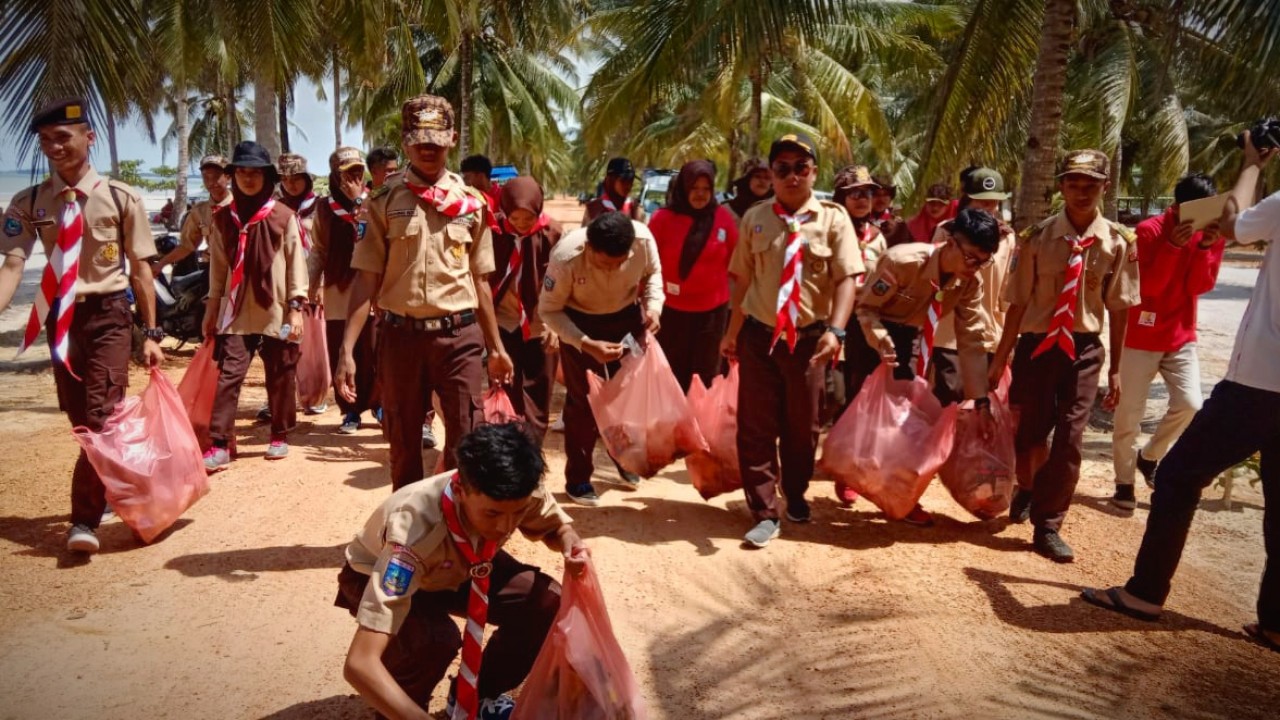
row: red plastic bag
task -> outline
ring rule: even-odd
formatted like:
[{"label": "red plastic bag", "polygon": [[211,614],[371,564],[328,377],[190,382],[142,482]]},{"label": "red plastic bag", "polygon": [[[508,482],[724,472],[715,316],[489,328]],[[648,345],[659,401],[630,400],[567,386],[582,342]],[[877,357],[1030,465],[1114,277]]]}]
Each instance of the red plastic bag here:
[{"label": "red plastic bag", "polygon": [[607,382],[592,372],[588,373],[588,401],[609,454],[625,469],[646,478],[651,477],[679,458],[698,451],[706,451],[708,447],[659,343],[649,333],[643,353],[639,358],[629,353],[623,358],[619,372]]},{"label": "red plastic bag", "polygon": [[923,378],[906,381],[892,379],[891,368],[882,364],[867,380],[857,397],[833,427],[824,444],[821,465],[833,478],[849,485],[876,505],[891,519],[901,519],[911,511],[934,476],[950,454],[954,438],[957,406],[942,407]]},{"label": "red plastic bag", "polygon": [[497,424],[509,423],[521,420],[521,416],[516,412],[508,394],[504,388],[495,384],[485,393],[483,400],[483,407],[484,419],[486,423]]},{"label": "red plastic bag", "polygon": [[184,374],[177,389],[202,453],[211,447],[210,423],[220,370],[218,364],[214,359],[215,342],[208,340],[201,344]]},{"label": "red plastic bag", "polygon": [[299,361],[296,367],[296,384],[299,403],[304,407],[314,407],[324,404],[332,381],[329,363],[324,308],[319,305],[307,305],[303,312],[304,318]]},{"label": "red plastic bag", "polygon": [[587,568],[579,578],[565,572],[559,611],[519,695],[512,720],[646,720],[647,711],[628,663],[614,635],[594,567],[588,559]]},{"label": "red plastic bag", "polygon": [[739,375],[738,363],[732,362],[727,376],[718,376],[713,379],[710,389],[705,388],[700,376],[694,374],[688,395],[688,404],[708,445],[708,450],[696,452],[686,457],[685,461],[692,483],[704,499],[740,489],[742,485],[737,446],[737,418]]},{"label": "red plastic bag", "polygon": [[[980,519],[987,520],[997,517],[1008,509],[1016,480],[1016,455],[1014,445],[1015,424],[1007,400],[1012,375],[1007,368],[998,389],[991,396],[991,413],[995,423],[986,420],[983,414],[975,412],[960,412],[957,421],[953,452],[939,471],[939,477],[957,503]],[[963,406],[971,408],[972,402],[966,401]]]},{"label": "red plastic bag", "polygon": [[107,499],[118,516],[148,544],[168,528],[209,489],[200,448],[176,389],[159,369],[152,368],[149,386],[139,395],[127,398],[117,406],[99,434],[81,426],[73,429],[73,437],[81,446],[105,485]]}]

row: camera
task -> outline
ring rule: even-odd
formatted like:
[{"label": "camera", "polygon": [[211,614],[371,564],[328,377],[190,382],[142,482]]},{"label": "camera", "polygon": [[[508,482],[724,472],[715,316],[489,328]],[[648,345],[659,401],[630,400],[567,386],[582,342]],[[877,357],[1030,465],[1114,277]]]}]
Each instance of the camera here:
[{"label": "camera", "polygon": [[[1280,119],[1272,118],[1268,118],[1257,121],[1249,130],[1251,141],[1254,147],[1259,151],[1280,147]],[[1236,138],[1237,146],[1243,148],[1244,140],[1244,134],[1242,133]]]}]

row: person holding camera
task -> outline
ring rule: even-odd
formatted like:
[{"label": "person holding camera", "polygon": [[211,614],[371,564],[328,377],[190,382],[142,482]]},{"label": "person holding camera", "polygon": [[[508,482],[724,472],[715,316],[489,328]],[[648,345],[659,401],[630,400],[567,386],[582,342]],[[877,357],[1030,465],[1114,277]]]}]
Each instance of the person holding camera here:
[{"label": "person holding camera", "polygon": [[[1221,236],[1239,243],[1267,243],[1260,273],[1238,332],[1227,373],[1157,469],[1155,491],[1144,537],[1136,558],[1133,575],[1125,585],[1103,589],[1085,588],[1081,594],[1087,602],[1143,620],[1154,621],[1160,618],[1203,490],[1222,472],[1260,452],[1260,471],[1264,497],[1274,500],[1280,493],[1280,336],[1280,191],[1253,207],[1260,172],[1280,150],[1274,142],[1253,143],[1258,131],[1243,135],[1244,164],[1220,222]],[[1243,627],[1248,635],[1271,650],[1280,651],[1280,508],[1265,507],[1263,523],[1267,558],[1257,602],[1257,622]]]}]

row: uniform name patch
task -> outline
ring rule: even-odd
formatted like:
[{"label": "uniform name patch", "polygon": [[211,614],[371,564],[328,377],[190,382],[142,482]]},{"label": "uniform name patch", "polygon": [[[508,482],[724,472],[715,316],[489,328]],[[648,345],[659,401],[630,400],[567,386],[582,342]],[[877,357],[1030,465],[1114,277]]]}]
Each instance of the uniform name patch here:
[{"label": "uniform name patch", "polygon": [[883,278],[879,278],[872,286],[872,292],[878,296],[884,296],[891,288],[890,284]]},{"label": "uniform name patch", "polygon": [[412,217],[416,212],[414,208],[407,208],[403,209],[387,210],[387,215],[388,219],[402,217]]},{"label": "uniform name patch", "polygon": [[11,217],[6,217],[3,226],[4,235],[11,237],[16,237],[22,232],[22,224],[17,218]]},{"label": "uniform name patch", "polygon": [[381,579],[381,586],[385,594],[392,597],[397,597],[405,595],[409,588],[416,568],[410,560],[398,553],[391,557]]}]

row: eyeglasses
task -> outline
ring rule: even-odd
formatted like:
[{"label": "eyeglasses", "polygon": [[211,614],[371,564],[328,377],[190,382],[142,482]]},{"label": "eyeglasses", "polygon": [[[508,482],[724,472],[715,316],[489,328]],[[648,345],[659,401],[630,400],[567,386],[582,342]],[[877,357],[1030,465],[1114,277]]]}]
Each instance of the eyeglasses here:
[{"label": "eyeglasses", "polygon": [[875,197],[876,191],[871,188],[857,188],[848,191],[847,197],[855,199],[871,199]]},{"label": "eyeglasses", "polygon": [[967,267],[982,268],[990,265],[994,261],[994,257],[989,255],[985,258],[972,254],[964,249],[956,239],[952,236],[952,241],[961,254]]},{"label": "eyeglasses", "polygon": [[772,171],[778,179],[784,180],[794,173],[801,178],[808,177],[815,168],[810,162],[802,160],[794,164],[780,163],[776,163],[772,165]]}]

